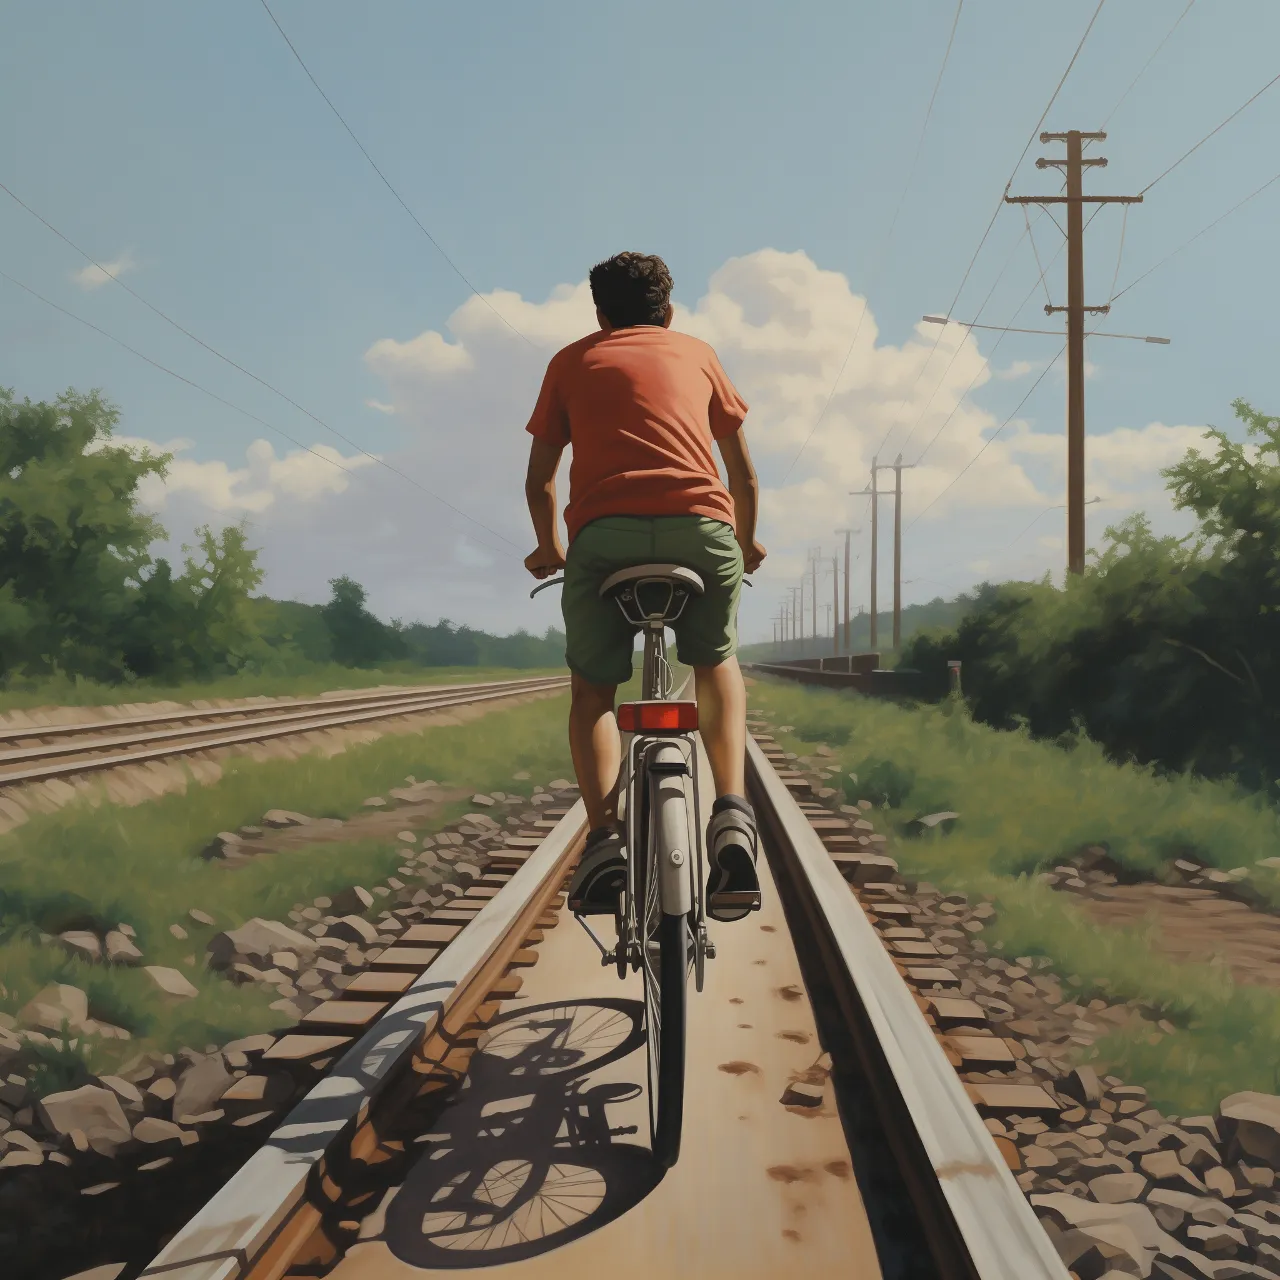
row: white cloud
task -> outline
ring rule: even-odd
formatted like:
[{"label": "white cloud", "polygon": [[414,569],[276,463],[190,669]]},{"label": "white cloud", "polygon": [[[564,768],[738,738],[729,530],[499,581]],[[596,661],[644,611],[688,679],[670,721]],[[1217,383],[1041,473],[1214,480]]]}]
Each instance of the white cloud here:
[{"label": "white cloud", "polygon": [[71,278],[84,290],[91,292],[137,266],[136,260],[131,252],[126,250],[113,260],[96,265],[90,264],[71,273]]},{"label": "white cloud", "polygon": [[271,442],[257,439],[246,449],[246,465],[235,469],[220,459],[201,461],[180,456],[194,447],[194,442],[183,437],[160,443],[137,437],[113,436],[109,443],[139,451],[173,455],[166,476],[151,475],[143,478],[138,489],[140,502],[154,511],[164,510],[177,498],[210,514],[231,518],[262,513],[282,498],[310,504],[324,496],[343,492],[348,487],[351,471],[373,465],[373,460],[365,456],[345,457],[330,445],[314,444],[314,454],[298,448],[278,458]]},{"label": "white cloud", "polygon": [[[760,535],[771,553],[743,604],[743,635],[768,635],[779,596],[803,574],[809,549],[843,550],[837,527],[858,527],[854,604],[865,603],[869,504],[862,496],[873,457],[923,462],[903,475],[904,567],[929,597],[951,570],[957,591],[991,568],[995,577],[1056,566],[1062,555],[1035,541],[1053,525],[1035,526],[1011,549],[1009,543],[1040,509],[1062,500],[1065,461],[1060,386],[1050,379],[993,441],[1002,419],[976,403],[969,390],[1026,376],[1036,366],[1020,361],[994,372],[972,331],[917,325],[898,343],[885,342],[875,317],[841,274],[822,269],[805,255],[768,249],[726,261],[691,306],[677,305],[675,327],[710,341],[751,407],[746,430],[762,479]],[[368,587],[372,606],[383,615],[432,620],[444,616],[502,629],[560,625],[556,593],[526,599],[532,584],[520,562],[533,543],[522,491],[528,441],[523,432],[550,354],[596,327],[586,280],[558,286],[541,302],[502,289],[462,304],[439,331],[382,337],[364,351],[365,366],[382,384],[369,402],[401,436],[384,454],[407,480],[363,459],[326,455],[361,473],[352,477],[301,451],[277,457],[268,442],[256,441],[239,464],[186,458],[189,441],[172,442],[179,457],[156,501],[254,518],[272,593],[306,599],[324,598],[327,578],[349,572]],[[1109,504],[1090,510],[1090,546],[1107,522],[1164,491],[1157,471],[1199,440],[1199,428],[1153,423],[1089,436],[1089,496],[1103,492]],[[882,602],[889,600],[893,499],[881,498]],[[567,469],[560,478],[560,504],[567,499]],[[892,489],[892,472],[880,472],[880,484]]]}]

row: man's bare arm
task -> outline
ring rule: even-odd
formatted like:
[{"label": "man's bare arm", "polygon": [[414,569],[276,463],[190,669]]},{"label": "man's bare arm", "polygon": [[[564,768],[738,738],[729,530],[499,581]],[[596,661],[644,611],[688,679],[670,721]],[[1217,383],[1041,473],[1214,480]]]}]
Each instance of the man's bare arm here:
[{"label": "man's bare arm", "polygon": [[718,444],[725,465],[729,491],[734,501],[736,536],[743,553],[745,571],[752,574],[767,554],[764,548],[755,538],[758,508],[758,481],[748,451],[744,433],[741,428],[732,435],[721,439]]},{"label": "man's bare arm", "polygon": [[536,437],[532,439],[525,485],[526,498],[538,546],[523,562],[533,576],[540,579],[548,577],[564,567],[565,559],[558,532],[555,477],[564,446],[556,446]]}]

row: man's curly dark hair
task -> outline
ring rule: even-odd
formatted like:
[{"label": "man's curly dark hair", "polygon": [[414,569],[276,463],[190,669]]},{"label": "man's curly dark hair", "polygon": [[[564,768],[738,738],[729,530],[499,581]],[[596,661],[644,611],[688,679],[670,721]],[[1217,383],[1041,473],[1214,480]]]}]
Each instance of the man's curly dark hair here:
[{"label": "man's curly dark hair", "polygon": [[614,328],[663,324],[673,285],[667,266],[660,257],[632,252],[622,252],[594,266],[588,275],[593,301]]}]

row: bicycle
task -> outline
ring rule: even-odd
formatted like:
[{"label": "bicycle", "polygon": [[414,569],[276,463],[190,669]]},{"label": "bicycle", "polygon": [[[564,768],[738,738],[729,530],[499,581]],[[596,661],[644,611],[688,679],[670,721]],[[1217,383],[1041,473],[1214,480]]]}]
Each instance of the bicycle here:
[{"label": "bicycle", "polygon": [[[615,572],[601,584],[599,595],[614,600],[629,623],[645,637],[640,700],[617,707],[618,728],[631,735],[624,757],[619,795],[626,832],[627,878],[615,918],[617,941],[610,950],[580,914],[576,917],[601,953],[602,966],[616,965],[619,978],[643,970],[651,1152],[664,1168],[672,1168],[679,1156],[683,1116],[687,991],[691,971],[698,991],[703,989],[706,959],[715,959],[715,948],[708,935],[702,889],[706,879],[694,739],[698,725],[697,702],[672,699],[673,676],[666,655],[665,628],[679,618],[690,595],[703,595],[703,580],[690,568],[672,564],[642,564]],[[529,596],[564,581],[558,576],[535,588]]]}]

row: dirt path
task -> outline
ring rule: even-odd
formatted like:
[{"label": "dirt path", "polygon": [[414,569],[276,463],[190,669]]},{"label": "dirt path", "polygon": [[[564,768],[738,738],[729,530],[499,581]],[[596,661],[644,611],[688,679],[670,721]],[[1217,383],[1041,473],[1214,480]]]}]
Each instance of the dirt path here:
[{"label": "dirt path", "polygon": [[1280,986],[1280,917],[1252,909],[1243,903],[1224,898],[1211,889],[1149,884],[1096,886],[1080,898],[1081,906],[1097,921],[1110,927],[1138,931],[1154,926],[1154,939],[1160,950],[1179,961],[1207,962],[1217,958],[1228,966],[1236,983]]}]

